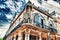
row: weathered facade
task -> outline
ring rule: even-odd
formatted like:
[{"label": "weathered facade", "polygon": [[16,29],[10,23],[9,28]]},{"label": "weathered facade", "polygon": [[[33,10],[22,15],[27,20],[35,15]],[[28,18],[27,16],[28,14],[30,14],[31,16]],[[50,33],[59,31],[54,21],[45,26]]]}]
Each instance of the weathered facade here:
[{"label": "weathered facade", "polygon": [[60,38],[60,36],[59,38],[57,33],[58,33],[57,29],[57,25],[58,21],[54,18],[51,16],[50,16],[48,12],[43,10],[39,7],[37,7],[29,1],[25,6],[23,10],[20,14],[15,16],[10,26],[10,27],[7,32],[4,38],[4,40],[59,40]]}]

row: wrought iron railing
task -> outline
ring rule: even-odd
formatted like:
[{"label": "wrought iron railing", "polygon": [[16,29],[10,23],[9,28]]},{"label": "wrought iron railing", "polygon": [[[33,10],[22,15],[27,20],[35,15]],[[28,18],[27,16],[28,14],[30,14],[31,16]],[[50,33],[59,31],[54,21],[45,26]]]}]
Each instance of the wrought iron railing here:
[{"label": "wrought iron railing", "polygon": [[44,28],[50,30],[50,32],[52,32],[57,33],[57,29],[55,29],[55,28],[50,26],[44,25],[46,27]]},{"label": "wrought iron railing", "polygon": [[49,32],[52,32],[57,33],[57,29],[49,27],[49,29],[47,29],[51,31]]},{"label": "wrought iron railing", "polygon": [[[34,22],[34,26],[35,25],[42,28],[49,30],[50,30],[50,32],[58,33],[57,32],[57,30],[56,29],[51,27],[44,24],[43,23],[43,27],[42,24],[38,22]],[[31,20],[32,19],[23,19],[15,28],[10,32],[12,32],[18,28],[21,27],[22,24],[27,23],[31,23]],[[30,22],[28,22],[29,20]]]}]

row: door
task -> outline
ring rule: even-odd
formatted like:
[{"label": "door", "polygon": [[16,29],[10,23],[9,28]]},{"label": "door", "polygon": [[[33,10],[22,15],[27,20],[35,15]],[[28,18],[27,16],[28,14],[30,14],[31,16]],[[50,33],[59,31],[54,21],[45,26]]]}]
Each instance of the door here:
[{"label": "door", "polygon": [[30,40],[36,40],[36,36],[30,35]]},{"label": "door", "polygon": [[43,18],[42,20],[41,18],[41,23],[43,29],[44,27]]}]

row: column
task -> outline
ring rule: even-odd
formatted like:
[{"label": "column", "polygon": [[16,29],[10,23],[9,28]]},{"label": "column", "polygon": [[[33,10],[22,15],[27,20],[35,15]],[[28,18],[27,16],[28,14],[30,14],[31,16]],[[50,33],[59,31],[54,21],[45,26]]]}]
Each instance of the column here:
[{"label": "column", "polygon": [[16,35],[14,35],[14,39],[12,40],[16,40]]},{"label": "column", "polygon": [[10,40],[12,40],[12,35],[11,38]]},{"label": "column", "polygon": [[15,36],[13,40],[16,40],[16,38]]},{"label": "column", "polygon": [[29,38],[30,34],[30,30],[25,30],[25,40],[29,40],[30,36]]},{"label": "column", "polygon": [[29,34],[25,34],[25,40],[29,40]]},{"label": "column", "polygon": [[33,11],[32,9],[31,14],[31,24],[34,24],[34,20],[32,19],[34,19],[34,15],[32,11]]},{"label": "column", "polygon": [[51,40],[50,33],[49,31],[48,34],[48,40]]},{"label": "column", "polygon": [[[58,36],[57,38],[58,35],[56,33],[56,40],[58,40]],[[60,37],[60,36],[59,35],[59,37]]]},{"label": "column", "polygon": [[36,36],[36,40],[38,40],[38,36]]},{"label": "column", "polygon": [[42,40],[41,33],[40,31],[39,34],[39,40]]},{"label": "column", "polygon": [[22,34],[20,33],[18,33],[18,40],[22,40]]}]

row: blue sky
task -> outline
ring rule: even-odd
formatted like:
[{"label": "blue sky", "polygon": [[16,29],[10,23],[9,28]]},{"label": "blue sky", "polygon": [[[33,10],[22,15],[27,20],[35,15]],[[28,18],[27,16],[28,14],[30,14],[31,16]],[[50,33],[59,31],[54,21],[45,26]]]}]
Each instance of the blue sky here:
[{"label": "blue sky", "polygon": [[26,4],[26,1],[24,0],[0,0],[0,37],[3,37],[4,36],[3,33],[5,34],[8,29],[13,18],[15,14],[19,14],[23,9],[25,4]]}]

